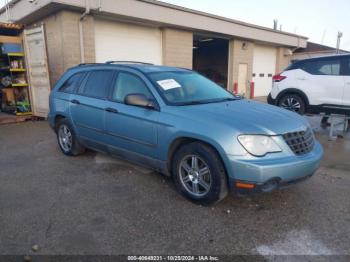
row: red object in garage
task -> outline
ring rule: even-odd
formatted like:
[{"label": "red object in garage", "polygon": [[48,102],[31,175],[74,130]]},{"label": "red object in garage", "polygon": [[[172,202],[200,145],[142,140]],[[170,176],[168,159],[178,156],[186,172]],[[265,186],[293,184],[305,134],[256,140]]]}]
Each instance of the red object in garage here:
[{"label": "red object in garage", "polygon": [[236,96],[238,93],[238,83],[234,83],[233,90],[233,92]]},{"label": "red object in garage", "polygon": [[253,99],[254,98],[255,84],[256,83],[252,82],[250,84],[250,99]]}]

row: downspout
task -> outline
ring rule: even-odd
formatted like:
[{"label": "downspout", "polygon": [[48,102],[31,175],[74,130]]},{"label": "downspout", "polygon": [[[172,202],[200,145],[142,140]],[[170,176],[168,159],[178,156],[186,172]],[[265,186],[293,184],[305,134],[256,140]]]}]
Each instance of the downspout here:
[{"label": "downspout", "polygon": [[85,9],[84,13],[80,16],[79,21],[79,29],[80,45],[81,63],[85,63],[85,54],[84,43],[83,26],[83,21],[86,16],[90,14],[90,9],[89,0],[86,0],[85,3]]}]

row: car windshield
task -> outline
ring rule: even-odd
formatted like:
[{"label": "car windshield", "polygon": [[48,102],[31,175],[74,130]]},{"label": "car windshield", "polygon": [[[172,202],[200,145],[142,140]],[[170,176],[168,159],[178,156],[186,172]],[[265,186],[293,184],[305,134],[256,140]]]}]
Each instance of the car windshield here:
[{"label": "car windshield", "polygon": [[174,105],[183,105],[200,104],[234,100],[239,99],[218,85],[197,73],[189,71],[191,72],[164,72],[150,73],[149,76],[160,92],[163,98],[166,100],[167,104]]}]

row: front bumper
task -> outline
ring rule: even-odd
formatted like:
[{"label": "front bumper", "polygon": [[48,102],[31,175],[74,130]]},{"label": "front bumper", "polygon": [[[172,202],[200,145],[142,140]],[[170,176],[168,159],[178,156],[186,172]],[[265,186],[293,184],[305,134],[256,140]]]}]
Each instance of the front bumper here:
[{"label": "front bumper", "polygon": [[229,180],[231,188],[236,189],[236,183],[239,182],[255,185],[251,191],[258,191],[266,192],[271,191],[277,188],[286,186],[306,179],[312,176],[318,168],[323,155],[323,149],[319,142],[316,141],[314,148],[311,152],[303,156],[298,156],[294,155],[282,157],[283,158],[259,159],[238,159],[232,156],[230,158],[230,165]]}]

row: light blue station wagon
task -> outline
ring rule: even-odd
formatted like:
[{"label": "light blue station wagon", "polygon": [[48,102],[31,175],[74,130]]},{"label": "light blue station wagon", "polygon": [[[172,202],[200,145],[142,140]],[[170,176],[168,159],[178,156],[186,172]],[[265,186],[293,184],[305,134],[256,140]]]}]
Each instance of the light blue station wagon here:
[{"label": "light blue station wagon", "polygon": [[224,198],[230,190],[238,193],[267,192],[305,179],[312,176],[319,166],[323,153],[320,143],[316,140],[309,124],[305,119],[295,113],[269,105],[236,97],[211,81],[191,70],[138,63],[109,62],[104,64],[86,64],[69,69],[56,84],[50,96],[50,111],[48,117],[50,125],[56,132],[59,146],[64,154],[73,156],[83,153],[86,148],[110,154],[117,157],[149,167],[168,176],[172,176],[179,192],[196,203],[211,204]]}]

